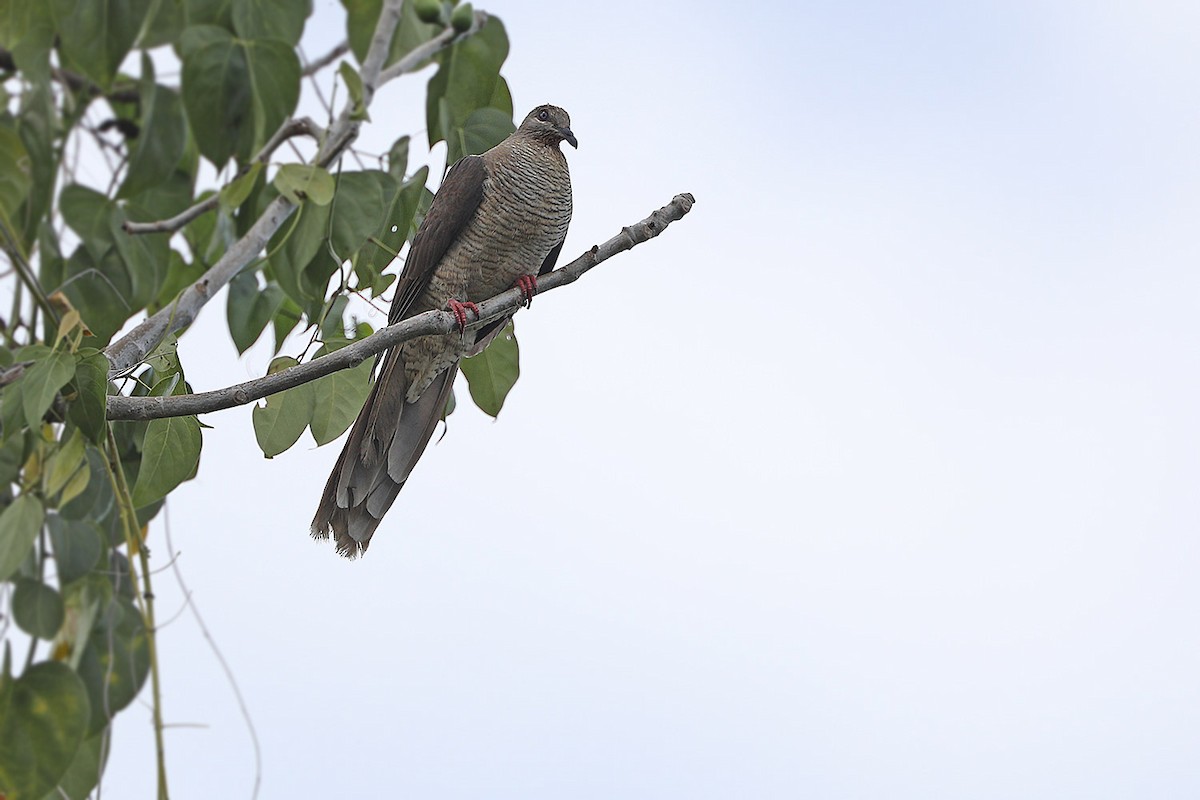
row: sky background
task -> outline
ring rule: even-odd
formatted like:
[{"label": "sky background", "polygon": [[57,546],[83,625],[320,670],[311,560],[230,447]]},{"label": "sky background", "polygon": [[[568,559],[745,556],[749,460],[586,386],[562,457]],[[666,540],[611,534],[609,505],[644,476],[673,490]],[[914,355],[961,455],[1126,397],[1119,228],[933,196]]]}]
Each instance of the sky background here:
[{"label": "sky background", "polygon": [[[240,684],[262,748],[261,796],[461,798],[1160,798],[1200,796],[1199,500],[1200,6],[1192,2],[611,2],[562,5],[492,0],[513,44],[505,69],[519,116],[544,101],[568,108],[581,148],[570,152],[576,211],[563,256],[574,257],[687,190],[696,209],[658,238],[604,264],[574,286],[543,296],[517,318],[523,374],[496,423],[462,402],[443,441],[429,450],[361,561],[347,562],[306,535],[319,493],[341,443],[318,449],[309,441],[268,462],[255,445],[249,407],[208,416],[200,476],[173,494],[166,516],[191,595]],[[251,797],[256,773],[252,745],[233,693],[195,621],[184,613],[159,635],[173,798]],[[261,347],[238,360],[216,301],[180,348],[192,385],[207,390],[263,374],[271,354]],[[135,706],[120,716],[104,797],[151,797],[154,779],[150,710]],[[427,72],[385,86],[357,147],[378,154],[404,132],[423,142]],[[339,4],[318,0],[303,44],[311,58],[327,52],[344,31]],[[183,593],[168,570],[155,577],[160,619],[181,608]]]}]

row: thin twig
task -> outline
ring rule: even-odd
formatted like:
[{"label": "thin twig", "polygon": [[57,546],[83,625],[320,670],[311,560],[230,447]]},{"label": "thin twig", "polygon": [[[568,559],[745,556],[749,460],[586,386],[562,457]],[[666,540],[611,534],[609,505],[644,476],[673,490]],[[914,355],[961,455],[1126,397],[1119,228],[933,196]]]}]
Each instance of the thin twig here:
[{"label": "thin twig", "polygon": [[192,592],[184,580],[171,537],[169,506],[164,509],[164,529],[167,548],[173,555],[171,563],[178,584],[186,599],[186,606],[191,612],[201,632],[221,667],[232,690],[250,736],[254,753],[255,777],[252,798],[257,798],[261,784],[262,772],[262,761],[261,748],[254,723],[233,672],[218,646],[195,603]]},{"label": "thin twig", "polygon": [[0,234],[3,238],[5,243],[5,252],[15,267],[22,283],[29,289],[36,303],[57,326],[59,319],[58,313],[51,304],[36,274],[24,254],[17,238],[9,228],[7,222],[0,221]]},{"label": "thin twig", "polygon": [[[126,220],[122,226],[127,234],[145,234],[177,231],[198,217],[216,208],[219,204],[219,194],[213,194],[169,219],[151,222],[137,222]],[[287,120],[268,141],[251,162],[267,163],[271,155],[280,145],[296,136],[305,135],[319,141],[324,132],[323,128],[307,117]],[[233,179],[240,177],[250,168],[248,164]]]},{"label": "thin twig", "polygon": [[219,204],[219,194],[214,193],[171,218],[150,222],[136,222],[129,220],[124,221],[122,225],[125,232],[129,234],[145,234],[177,231],[195,219],[216,208]]},{"label": "thin twig", "polygon": [[[444,311],[429,311],[383,328],[366,338],[319,358],[270,375],[218,390],[194,394],[156,397],[132,397],[116,395],[108,397],[107,416],[113,420],[141,420],[206,413],[242,405],[314,380],[341,369],[351,368],[390,347],[418,336],[449,333],[457,328],[453,315]],[[672,222],[682,218],[692,207],[695,198],[690,194],[679,194],[669,204],[635,225],[629,226],[601,245],[594,247],[567,265],[538,278],[537,285],[540,294],[573,282],[596,265],[659,234]],[[521,292],[514,288],[479,303],[479,316],[469,327],[475,327],[512,313],[525,302]]]},{"label": "thin twig", "polygon": [[348,41],[343,41],[325,55],[307,64],[302,71],[302,77],[308,77],[319,71],[350,51]]},{"label": "thin twig", "polygon": [[155,737],[157,774],[157,800],[168,800],[169,794],[166,773],[162,705],[161,680],[157,655],[157,627],[155,622],[154,601],[147,549],[137,522],[129,487],[125,476],[112,426],[107,426],[107,442],[108,468],[119,508],[120,517],[125,529],[126,547],[128,551],[131,579],[136,583],[132,558],[133,550],[137,550],[142,576],[143,590],[138,596],[147,631],[147,648],[150,665],[153,707],[152,712]]}]

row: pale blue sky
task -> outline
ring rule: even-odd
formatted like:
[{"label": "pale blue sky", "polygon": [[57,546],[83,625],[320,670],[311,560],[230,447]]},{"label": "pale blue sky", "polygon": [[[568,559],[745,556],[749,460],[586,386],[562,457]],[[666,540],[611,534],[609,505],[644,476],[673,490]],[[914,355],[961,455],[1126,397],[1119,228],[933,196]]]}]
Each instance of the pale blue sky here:
[{"label": "pale blue sky", "polygon": [[[255,447],[248,408],[210,416],[200,477],[174,495],[169,512],[181,568],[248,701],[263,748],[263,797],[564,798],[1181,798],[1200,794],[1200,700],[1197,377],[1200,183],[1200,8],[1192,3],[974,2],[602,3],[563,5],[495,0],[514,47],[506,71],[519,112],[546,101],[570,110],[581,149],[570,152],[577,206],[565,253],[578,254],[686,190],[698,204],[679,225],[519,315],[523,375],[496,424],[461,405],[443,442],[430,450],[361,561],[348,564],[307,538],[307,526],[337,449],[306,444],[270,462]],[[194,623],[185,615],[161,634],[166,718],[182,727],[167,736],[174,798],[249,797],[254,763],[235,702]],[[180,350],[196,388],[212,388],[263,373],[268,352],[238,362],[216,303]],[[121,718],[105,797],[149,796],[153,782],[149,714],[134,707]],[[379,153],[401,132],[422,136],[424,76],[389,85],[376,100],[362,149]],[[321,54],[340,32],[338,4],[319,0],[308,52]],[[180,602],[166,572],[156,578],[163,617]]]}]

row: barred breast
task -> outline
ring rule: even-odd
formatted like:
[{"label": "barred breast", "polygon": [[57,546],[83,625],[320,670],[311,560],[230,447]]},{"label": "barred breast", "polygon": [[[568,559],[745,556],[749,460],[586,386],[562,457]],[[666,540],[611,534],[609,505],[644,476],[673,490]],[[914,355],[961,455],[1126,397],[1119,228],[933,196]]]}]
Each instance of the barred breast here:
[{"label": "barred breast", "polygon": [[[566,159],[557,147],[512,139],[484,155],[487,174],[482,201],[477,213],[445,255],[417,304],[422,310],[446,308],[449,299],[481,301],[512,287],[520,275],[537,274],[548,254],[564,240],[572,213],[572,190]],[[472,342],[457,334],[418,338],[402,345],[408,382],[407,401],[414,402],[441,371],[450,367],[462,357]]]}]

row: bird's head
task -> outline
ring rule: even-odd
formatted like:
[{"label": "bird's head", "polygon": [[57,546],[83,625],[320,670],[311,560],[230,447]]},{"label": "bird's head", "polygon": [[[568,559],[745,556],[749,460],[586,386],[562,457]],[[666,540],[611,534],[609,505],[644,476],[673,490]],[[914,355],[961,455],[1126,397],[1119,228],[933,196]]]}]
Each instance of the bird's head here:
[{"label": "bird's head", "polygon": [[536,107],[525,117],[518,130],[548,144],[556,146],[560,141],[566,141],[573,147],[578,148],[578,142],[570,127],[570,117],[564,109],[548,104]]}]

